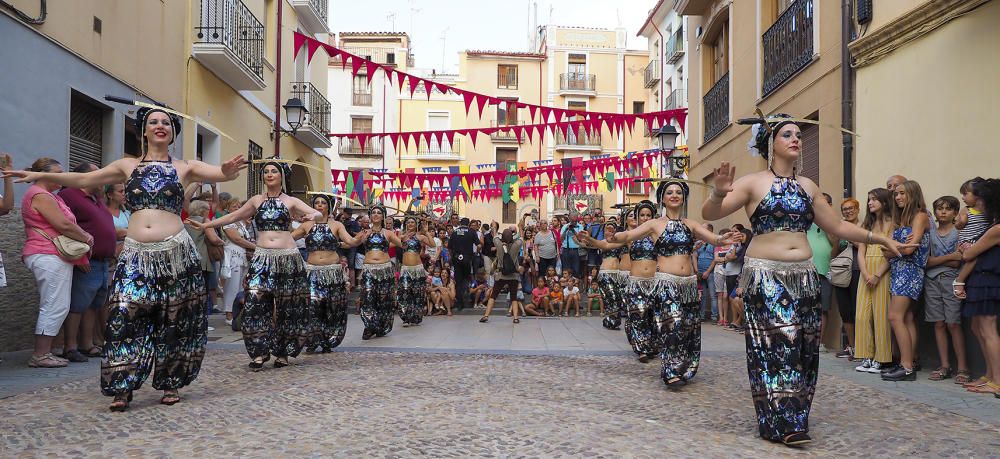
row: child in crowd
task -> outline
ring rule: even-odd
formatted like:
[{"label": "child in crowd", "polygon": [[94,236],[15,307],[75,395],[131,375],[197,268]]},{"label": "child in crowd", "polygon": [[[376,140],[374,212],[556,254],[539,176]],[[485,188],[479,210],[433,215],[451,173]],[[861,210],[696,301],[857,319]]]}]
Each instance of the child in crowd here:
[{"label": "child in crowd", "polygon": [[569,310],[571,306],[575,306],[575,316],[580,318],[580,291],[576,280],[571,274],[569,270],[563,271],[563,276],[561,280],[561,285],[563,289],[564,304],[563,305],[563,316],[568,316]]},{"label": "child in crowd", "polygon": [[[729,293],[726,288],[725,271],[726,256],[734,246],[731,245],[721,245],[714,248],[715,261],[714,276],[715,274],[714,284],[718,301],[718,307],[719,315],[717,324],[721,326],[725,326],[729,325],[730,314],[729,313]],[[723,229],[718,232],[720,236],[727,233],[729,229]]]},{"label": "child in crowd", "polygon": [[481,269],[476,272],[474,279],[470,283],[469,287],[470,295],[474,307],[485,307],[486,299],[488,298],[489,286],[486,278],[486,274],[485,270]]},{"label": "child in crowd", "polygon": [[597,280],[599,268],[595,266],[591,268],[588,278],[588,281],[586,309],[586,315],[591,317],[594,306],[597,305],[599,309],[600,315],[602,318],[604,315],[603,299],[598,287]]},{"label": "child in crowd", "polygon": [[549,303],[550,307],[553,311],[553,315],[566,315],[563,311],[564,301],[564,296],[563,289],[558,280],[555,276],[552,281],[547,281],[547,287],[549,290]]},{"label": "child in crowd", "polygon": [[[924,293],[925,303],[925,320],[934,324],[936,342],[939,354],[941,365],[929,375],[929,380],[940,381],[954,376],[957,383],[968,383],[971,378],[966,359],[964,336],[961,323],[961,300],[952,293],[952,283],[956,280],[963,253],[958,251],[958,243],[959,235],[954,223],[960,207],[958,199],[952,196],[943,196],[934,201],[932,205],[937,223],[936,231],[929,231],[930,241],[930,252],[925,271]],[[950,333],[953,344],[958,368],[956,373],[950,365],[948,337]]]},{"label": "child in crowd", "polygon": [[532,291],[532,300],[525,305],[525,311],[527,315],[534,316],[547,316],[551,315],[549,299],[549,290],[545,283],[544,278],[538,277],[535,283],[535,287]]}]

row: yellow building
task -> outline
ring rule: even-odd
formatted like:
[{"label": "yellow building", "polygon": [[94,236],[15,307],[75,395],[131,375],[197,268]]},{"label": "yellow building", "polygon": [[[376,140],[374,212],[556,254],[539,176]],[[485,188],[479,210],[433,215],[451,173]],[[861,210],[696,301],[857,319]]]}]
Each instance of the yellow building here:
[{"label": "yellow building", "polygon": [[[612,30],[546,26],[539,28],[537,52],[467,51],[460,54],[458,75],[424,75],[435,81],[497,98],[544,106],[614,113],[642,113],[647,96],[643,88],[643,71],[647,63],[647,52],[626,50],[624,29]],[[502,168],[511,163],[535,167],[535,161],[550,161],[544,164],[560,164],[562,159],[579,157],[589,159],[597,156],[646,149],[648,143],[640,128],[634,134],[610,135],[606,130],[600,135],[589,136],[584,133],[518,139],[512,134],[497,133],[490,136],[479,136],[474,148],[468,138],[457,137],[452,145],[444,142],[401,149],[397,168],[422,172],[424,168],[470,165],[472,172],[480,171],[475,166],[481,164],[492,164]],[[466,115],[462,97],[450,93],[443,95],[434,90],[429,101],[421,86],[412,98],[407,93],[401,96],[400,131],[442,130],[538,123],[542,122],[537,112],[533,121],[527,108],[508,110],[504,104],[485,107],[481,121],[476,106]],[[458,204],[459,212],[472,218],[513,224],[525,213],[536,211],[543,217],[557,211],[567,211],[567,196],[557,199],[551,196],[540,199],[527,198],[505,204],[498,200]],[[613,204],[646,197],[645,187],[637,186],[628,193],[621,191],[574,195],[570,199],[589,199],[591,207],[608,211]]]},{"label": "yellow building", "polygon": [[[714,0],[679,0],[673,8],[687,17],[689,111],[687,125],[687,139],[691,160],[690,179],[710,182],[713,169],[723,160],[734,164],[739,175],[765,169],[766,161],[748,154],[749,127],[735,124],[736,119],[753,117],[757,106],[765,113],[784,113],[836,126],[841,126],[841,9],[839,3],[814,0],[771,0],[749,1]],[[809,125],[803,125],[803,168],[796,173],[809,177],[834,198],[834,205],[838,205],[844,193],[845,183],[842,136],[838,130]],[[692,187],[692,208],[696,210],[707,196],[708,188]],[[725,225],[748,222],[743,212],[738,212],[720,222]]]},{"label": "yellow building", "polygon": [[1000,9],[1000,2],[984,0],[913,1],[903,0],[881,0],[876,3],[864,35],[849,45],[856,64],[856,92],[857,146],[856,193],[860,195],[875,187],[884,187],[888,175],[898,173],[920,183],[928,206],[938,197],[948,195],[959,197],[959,185],[974,176],[995,177],[1000,175],[1000,161],[994,136],[1000,92],[994,76],[1000,73]]}]

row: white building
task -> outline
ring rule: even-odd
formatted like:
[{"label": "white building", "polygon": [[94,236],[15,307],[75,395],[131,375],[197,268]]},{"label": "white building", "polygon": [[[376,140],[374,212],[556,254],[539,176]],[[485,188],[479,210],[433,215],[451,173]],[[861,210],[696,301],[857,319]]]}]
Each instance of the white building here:
[{"label": "white building", "polygon": [[[649,95],[648,103],[649,111],[670,110],[688,106],[687,91],[687,58],[686,51],[688,47],[684,30],[688,21],[673,9],[674,2],[659,0],[650,12],[647,18],[640,28],[637,36],[648,38],[649,62],[644,72],[644,84]],[[682,133],[677,140],[677,146],[686,145],[686,135],[674,121],[673,125]],[[656,139],[654,134],[650,138],[651,146],[655,146]]]}]

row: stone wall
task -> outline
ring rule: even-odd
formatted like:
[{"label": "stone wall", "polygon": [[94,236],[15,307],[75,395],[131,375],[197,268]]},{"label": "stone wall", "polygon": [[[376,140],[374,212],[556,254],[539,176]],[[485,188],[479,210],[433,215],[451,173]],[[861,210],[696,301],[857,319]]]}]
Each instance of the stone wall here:
[{"label": "stone wall", "polygon": [[0,217],[0,248],[7,278],[7,288],[0,288],[0,352],[12,351],[31,348],[33,336],[38,310],[38,294],[34,277],[21,260],[21,250],[25,240],[24,230],[19,208],[15,208],[10,214]]}]

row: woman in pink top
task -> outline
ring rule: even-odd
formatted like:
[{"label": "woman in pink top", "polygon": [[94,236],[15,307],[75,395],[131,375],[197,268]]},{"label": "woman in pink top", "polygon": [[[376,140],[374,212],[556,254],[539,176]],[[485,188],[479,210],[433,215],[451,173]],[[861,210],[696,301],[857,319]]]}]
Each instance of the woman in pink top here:
[{"label": "woman in pink top", "polygon": [[[26,235],[26,240],[22,253],[22,260],[35,276],[39,292],[39,314],[36,325],[33,355],[28,362],[28,366],[45,368],[66,367],[68,360],[52,355],[51,350],[53,338],[57,335],[70,308],[73,265],[90,265],[86,256],[71,262],[61,258],[52,240],[61,235],[93,245],[93,237],[78,226],[74,215],[59,196],[52,194],[60,186],[48,180],[37,180],[24,194],[21,206]],[[48,158],[40,158],[32,164],[31,171],[61,173],[63,169],[59,162]]]}]

